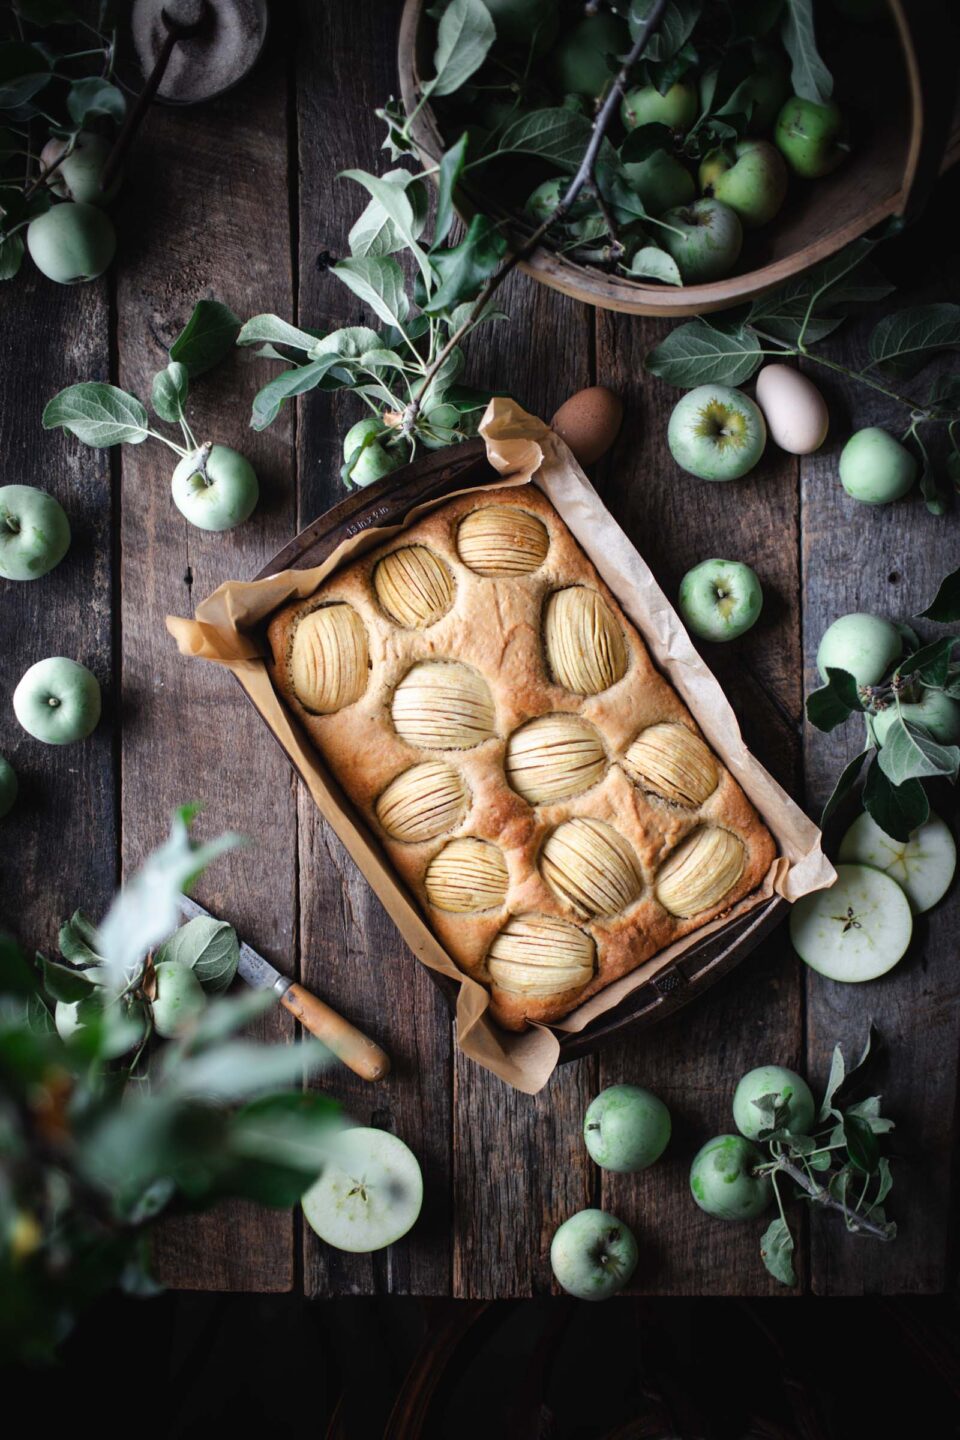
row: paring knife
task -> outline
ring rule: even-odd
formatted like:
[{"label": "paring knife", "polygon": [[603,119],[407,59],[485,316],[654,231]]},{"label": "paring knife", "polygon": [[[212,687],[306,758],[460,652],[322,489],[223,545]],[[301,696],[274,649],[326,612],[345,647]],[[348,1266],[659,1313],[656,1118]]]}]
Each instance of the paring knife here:
[{"label": "paring knife", "polygon": [[[284,975],[246,943],[239,942],[239,975],[254,989],[272,988],[278,996],[282,1005],[309,1031],[326,1045],[342,1062],[363,1079],[370,1081],[382,1079],[390,1070],[390,1059],[384,1051],[347,1020],[310,992]],[[189,918],[204,917],[216,919],[209,911],[187,896],[180,896],[180,910]]]}]

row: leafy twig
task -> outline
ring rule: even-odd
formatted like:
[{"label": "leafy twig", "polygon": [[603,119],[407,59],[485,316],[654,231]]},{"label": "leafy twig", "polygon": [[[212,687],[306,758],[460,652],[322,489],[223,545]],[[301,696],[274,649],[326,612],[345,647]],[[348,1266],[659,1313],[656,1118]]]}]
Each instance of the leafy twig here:
[{"label": "leafy twig", "polygon": [[406,407],[401,429],[404,435],[410,435],[415,428],[422,399],[430,383],[450,354],[455,350],[514,268],[534,252],[549,230],[567,214],[583,188],[591,185],[599,200],[599,190],[595,182],[595,167],[603,139],[626,88],[632,69],[642,56],[649,41],[656,32],[667,6],[668,0],[656,0],[642,30],[618,72],[593,123],[591,137],[575,173],[553,212],[519,247],[512,251],[495,274],[485,284],[467,317],[451,335],[426,372],[423,386]]},{"label": "leafy twig", "polygon": [[781,1155],[774,1164],[772,1174],[779,1170],[789,1176],[809,1197],[812,1202],[824,1208],[836,1210],[843,1215],[848,1228],[852,1231],[858,1231],[880,1240],[889,1242],[896,1237],[896,1225],[892,1222],[878,1224],[857,1209],[852,1209],[832,1196],[826,1188],[818,1184],[785,1156]]}]

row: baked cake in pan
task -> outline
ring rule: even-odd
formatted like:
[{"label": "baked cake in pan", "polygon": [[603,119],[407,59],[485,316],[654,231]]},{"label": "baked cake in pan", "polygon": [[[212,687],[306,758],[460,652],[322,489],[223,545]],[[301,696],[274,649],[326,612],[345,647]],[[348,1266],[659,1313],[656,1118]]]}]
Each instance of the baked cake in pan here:
[{"label": "baked cake in pan", "polygon": [[309,599],[286,605],[269,622],[273,681],[417,898],[435,934],[461,969],[490,989],[492,1014],[508,1030],[557,1020],[601,989],[729,909],[760,885],[776,853],[773,839],[739,786],[702,739],[691,714],[651,661],[643,641],[547,499],[530,485],[506,490],[473,492],[442,504],[389,542],[336,571]]}]

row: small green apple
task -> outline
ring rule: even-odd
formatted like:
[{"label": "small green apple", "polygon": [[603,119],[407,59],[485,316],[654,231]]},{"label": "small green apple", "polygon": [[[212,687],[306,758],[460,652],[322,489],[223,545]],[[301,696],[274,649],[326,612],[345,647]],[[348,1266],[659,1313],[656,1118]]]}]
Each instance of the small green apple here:
[{"label": "small green apple", "polygon": [[115,254],[116,236],[112,223],[102,210],[93,205],[64,202],[55,205],[32,220],[27,228],[27,247],[36,267],[48,278],[60,284],[71,284],[89,281],[99,276],[108,268]]},{"label": "small green apple", "polygon": [[106,139],[92,132],[80,131],[71,152],[61,161],[69,143],[66,139],[55,137],[48,141],[41,152],[40,163],[45,170],[56,166],[48,182],[50,189],[61,198],[76,202],[97,205],[106,204],[115,197],[120,185],[119,173],[106,192],[100,190],[100,178],[113,147]]},{"label": "small green apple", "polygon": [[607,62],[607,56],[621,57],[630,50],[629,32],[624,22],[607,10],[581,19],[561,40],[553,54],[554,77],[561,94],[580,94],[590,99],[598,98],[608,90],[614,76]]},{"label": "small green apple", "polygon": [[662,1154],[670,1138],[671,1122],[669,1110],[659,1097],[644,1088],[629,1083],[607,1087],[591,1103],[586,1112],[583,1131],[586,1147],[591,1157],[601,1168],[619,1173],[638,1172],[653,1164]]},{"label": "small green apple", "polygon": [[190,523],[203,530],[217,532],[230,530],[247,520],[256,506],[259,496],[258,481],[254,470],[246,458],[231,448],[207,442],[181,460],[173,472],[171,490],[176,507]]},{"label": "small green apple", "polygon": [[[942,745],[952,745],[960,742],[960,704],[939,690],[926,689],[918,702],[901,702],[898,713],[905,723],[921,727],[926,730],[935,742]],[[898,715],[897,707],[894,703],[872,718],[873,732],[878,745],[882,747],[886,742],[890,729]]]},{"label": "small green apple", "polygon": [[58,745],[72,743],[87,737],[96,728],[101,712],[101,694],[97,679],[86,667],[66,657],[51,657],[36,663],[27,670],[14,691],[13,704],[17,719],[26,732],[44,743]]},{"label": "small green apple", "polygon": [[628,1282],[637,1264],[638,1250],[634,1235],[618,1218],[597,1209],[585,1209],[572,1216],[557,1229],[552,1240],[550,1258],[554,1275],[564,1290],[580,1299],[595,1301],[606,1299],[620,1291]]},{"label": "small green apple", "polygon": [[679,609],[687,628],[700,638],[720,643],[737,638],[754,625],[761,611],[763,600],[762,587],[753,569],[744,563],[713,558],[706,560],[694,567],[683,577],[679,592]]},{"label": "small green apple", "polygon": [[843,128],[843,117],[837,105],[832,101],[824,105],[794,95],[783,106],[777,119],[775,133],[775,143],[794,172],[804,178],[819,178],[833,172],[842,161],[848,148],[840,139]]},{"label": "small green apple", "polygon": [[667,125],[674,133],[687,133],[697,116],[698,104],[697,92],[694,86],[684,82],[676,82],[663,94],[652,84],[629,90],[621,100],[621,119],[626,129],[631,130],[647,124],[657,123]]},{"label": "small green apple", "polygon": [[867,427],[853,434],[842,450],[839,462],[839,473],[843,489],[856,500],[873,505],[885,504],[902,498],[913,487],[918,475],[918,462],[908,449],[881,427]]},{"label": "small green apple", "polygon": [[[562,196],[570,184],[569,177],[554,177],[543,182],[531,193],[524,207],[526,215],[539,225],[548,219],[554,212]],[[566,214],[565,220],[575,220],[585,215],[593,206],[590,196],[581,192],[577,197]]]},{"label": "small green apple", "polygon": [[761,412],[754,401],[737,389],[718,385],[703,385],[689,391],[675,406],[668,424],[668,444],[673,457],[682,468],[700,478],[713,481],[727,481],[742,477],[755,466],[763,454],[766,438],[766,426]]},{"label": "small green apple", "polygon": [[0,486],[0,576],[6,579],[24,581],[40,578],[60,563],[69,548],[71,536],[67,517],[57,500],[42,489],[23,485]]},{"label": "small green apple", "polygon": [[18,780],[12,765],[4,756],[0,755],[0,818],[5,817],[10,811],[15,803],[18,791]]},{"label": "small green apple", "polygon": [[900,633],[891,622],[863,612],[854,612],[840,617],[832,623],[824,633],[817,650],[817,665],[822,679],[826,682],[828,668],[841,669],[851,674],[860,686],[877,685],[902,654],[903,642]]},{"label": "small green apple", "polygon": [[153,1025],[158,1034],[166,1038],[173,1038],[194,1023],[207,1006],[207,999],[200,981],[191,969],[174,961],[162,961],[155,966],[156,993],[152,1002]]},{"label": "small green apple", "polygon": [[700,165],[699,178],[701,189],[705,195],[711,195],[733,209],[746,229],[757,228],[769,222],[778,212],[786,195],[788,180],[786,165],[778,150],[766,140],[748,139],[736,142],[731,152],[725,147],[719,147],[709,152]]},{"label": "small green apple", "polygon": [[658,216],[667,210],[686,205],[695,198],[696,188],[693,177],[679,159],[664,149],[659,149],[641,161],[624,163],[623,171],[630,188],[638,195],[649,215]]},{"label": "small green apple", "polygon": [[694,1200],[701,1209],[715,1217],[728,1220],[744,1220],[758,1217],[769,1205],[773,1197],[769,1176],[755,1174],[756,1167],[763,1163],[762,1153],[744,1136],[727,1134],[716,1137],[705,1144],[693,1159],[690,1174],[690,1186]]},{"label": "small green apple", "polygon": [[733,1102],[733,1116],[738,1129],[748,1140],[757,1141],[762,1130],[771,1128],[769,1116],[755,1104],[765,1096],[774,1095],[776,1108],[786,1107],[785,1127],[795,1134],[810,1135],[816,1112],[814,1099],[807,1082],[796,1072],[777,1065],[766,1065],[755,1068],[743,1076],[736,1087]]},{"label": "small green apple", "polygon": [[696,284],[720,278],[731,272],[739,256],[743,238],[741,222],[733,209],[716,199],[702,198],[688,205],[670,209],[660,217],[664,225],[673,227],[662,231],[661,244],[677,263],[685,284]]}]

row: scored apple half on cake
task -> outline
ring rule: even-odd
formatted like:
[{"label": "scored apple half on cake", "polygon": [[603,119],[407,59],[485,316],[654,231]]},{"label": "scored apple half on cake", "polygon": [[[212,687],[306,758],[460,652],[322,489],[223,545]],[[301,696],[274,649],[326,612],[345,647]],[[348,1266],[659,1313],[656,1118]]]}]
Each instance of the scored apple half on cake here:
[{"label": "scored apple half on cake", "polygon": [[705,743],[685,705],[654,666],[640,637],[543,493],[529,486],[508,491],[474,492],[442,504],[395,538],[337,571],[308,599],[287,605],[273,616],[268,629],[273,681],[419,901],[434,932],[460,969],[489,988],[493,1015],[507,1029],[557,1020],[598,991],[729,909],[760,885],[776,853],[773,839],[737,783]]}]

